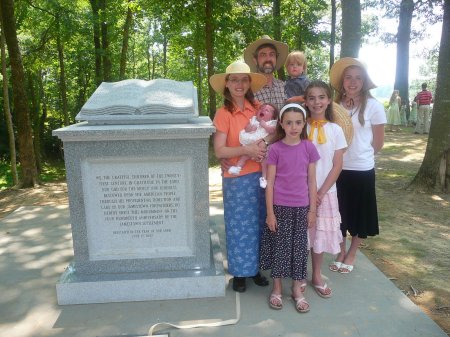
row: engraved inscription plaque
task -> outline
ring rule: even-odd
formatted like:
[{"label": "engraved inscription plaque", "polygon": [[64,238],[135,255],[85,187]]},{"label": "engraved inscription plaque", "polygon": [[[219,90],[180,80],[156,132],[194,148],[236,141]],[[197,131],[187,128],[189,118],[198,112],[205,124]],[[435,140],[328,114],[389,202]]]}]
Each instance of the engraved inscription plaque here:
[{"label": "engraved inscription plaque", "polygon": [[191,160],[184,158],[119,158],[87,159],[82,164],[83,191],[90,191],[85,194],[86,223],[89,251],[89,259],[93,261],[144,258],[177,257],[191,256],[193,253],[191,229],[193,218],[191,200],[193,200],[190,182]]}]

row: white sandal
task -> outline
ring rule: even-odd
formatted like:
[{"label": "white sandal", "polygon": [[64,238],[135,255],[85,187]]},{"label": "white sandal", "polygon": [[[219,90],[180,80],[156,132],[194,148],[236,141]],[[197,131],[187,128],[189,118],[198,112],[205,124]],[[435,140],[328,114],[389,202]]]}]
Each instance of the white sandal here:
[{"label": "white sandal", "polygon": [[[280,295],[272,293],[269,298],[269,305],[272,309],[277,310],[283,309],[281,308],[283,307],[282,300],[282,295]],[[279,304],[275,304],[273,300],[275,300],[279,302]]]},{"label": "white sandal", "polygon": [[[326,284],[325,282],[323,286],[313,284],[313,286],[316,292],[320,297],[324,298],[328,298],[332,297],[332,289],[327,286],[327,282]],[[330,290],[330,293],[328,294],[324,292],[328,289]]]},{"label": "white sandal", "polygon": [[335,261],[329,265],[329,269],[334,272],[338,272],[341,267],[343,263],[341,262]]},{"label": "white sandal", "polygon": [[350,265],[342,263],[338,271],[339,273],[343,274],[347,274],[351,273],[354,267],[353,265]]},{"label": "white sandal", "polygon": [[[302,295],[302,297],[295,298],[292,296],[293,301],[294,299],[295,305],[296,310],[300,313],[304,313],[309,312],[310,308],[310,306],[306,299]],[[305,308],[303,308],[300,306],[302,303],[307,305],[307,307]]]}]

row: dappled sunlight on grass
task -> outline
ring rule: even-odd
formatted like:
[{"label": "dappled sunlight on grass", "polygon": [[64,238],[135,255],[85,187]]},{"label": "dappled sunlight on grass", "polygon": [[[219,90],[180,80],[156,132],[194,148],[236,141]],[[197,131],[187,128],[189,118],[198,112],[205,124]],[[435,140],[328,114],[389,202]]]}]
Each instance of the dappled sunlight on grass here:
[{"label": "dappled sunlight on grass", "polygon": [[[42,170],[39,176],[39,180],[44,183],[48,182],[63,181],[65,180],[65,166],[63,160],[55,160],[51,161],[42,163]],[[12,187],[12,183],[11,166],[9,162],[4,161],[0,161],[0,191],[7,189]],[[18,173],[20,176],[20,163],[17,164]]]},{"label": "dappled sunlight on grass", "polygon": [[[427,138],[402,131],[397,133],[386,133],[385,147],[376,157],[376,187],[380,226],[380,235],[367,240],[371,244],[361,251],[372,261],[389,277],[393,277],[393,281],[399,289],[403,290],[411,300],[419,305],[445,328],[450,329],[449,321],[445,317],[445,312],[433,310],[438,306],[450,306],[450,292],[448,288],[448,281],[450,277],[450,255],[448,251],[448,243],[450,238],[449,207],[450,198],[448,194],[416,192],[405,189],[416,175],[424,157]],[[411,286],[419,291],[420,295],[414,296]]]},{"label": "dappled sunlight on grass", "polygon": [[411,177],[415,176],[410,172],[401,172],[395,171],[389,172],[385,171],[387,172],[381,172],[380,175],[383,175],[387,178],[391,178],[393,179],[398,178]]},{"label": "dappled sunlight on grass", "polygon": [[415,153],[413,154],[409,154],[403,157],[404,158],[397,159],[403,162],[417,162],[419,160],[421,161],[423,158],[423,156]]}]

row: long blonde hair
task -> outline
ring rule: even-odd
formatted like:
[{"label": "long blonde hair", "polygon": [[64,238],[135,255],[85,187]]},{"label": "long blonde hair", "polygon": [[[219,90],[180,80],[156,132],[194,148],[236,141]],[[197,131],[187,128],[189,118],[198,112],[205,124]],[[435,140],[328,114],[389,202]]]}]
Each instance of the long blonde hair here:
[{"label": "long blonde hair", "polygon": [[[352,65],[343,70],[343,75],[347,69],[352,68],[358,68],[362,70],[363,78],[363,87],[360,94],[360,105],[358,109],[358,120],[363,127],[365,123],[364,118],[364,114],[368,99],[373,97],[370,92],[370,89],[365,88],[369,78],[367,72],[364,68],[354,65]],[[344,76],[341,77],[340,90],[336,92],[335,102],[340,104],[346,95],[345,90],[343,87],[343,82]]]}]

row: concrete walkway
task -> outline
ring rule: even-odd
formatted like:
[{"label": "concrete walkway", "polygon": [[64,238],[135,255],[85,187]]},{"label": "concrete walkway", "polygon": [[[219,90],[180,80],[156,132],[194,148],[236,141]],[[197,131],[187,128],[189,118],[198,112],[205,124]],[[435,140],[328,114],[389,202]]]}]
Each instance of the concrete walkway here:
[{"label": "concrete walkway", "polygon": [[[147,336],[150,327],[159,322],[171,322],[177,324],[192,324],[202,322],[213,322],[236,318],[236,295],[228,286],[225,298],[139,302],[57,306],[55,283],[73,257],[68,206],[20,207],[0,222],[0,336],[11,337],[76,337]],[[306,314],[299,314],[295,311],[293,301],[289,299],[289,282],[284,284],[284,308],[279,311],[270,310],[266,302],[271,289],[258,287],[249,281],[247,292],[240,295],[241,319],[236,325],[177,330],[173,328],[158,329],[155,334],[175,336],[202,336],[239,337],[248,336],[319,337],[324,336],[373,337],[448,337],[443,331],[384,276],[363,254],[358,254],[355,270],[349,275],[335,274],[324,267],[323,273],[335,296],[329,299],[323,299],[316,295],[312,287],[308,286],[306,294],[312,310]],[[224,237],[222,204],[220,200],[220,178],[215,171],[210,174],[211,202],[211,218],[223,244]],[[333,259],[328,255],[325,259],[325,266]]]}]

